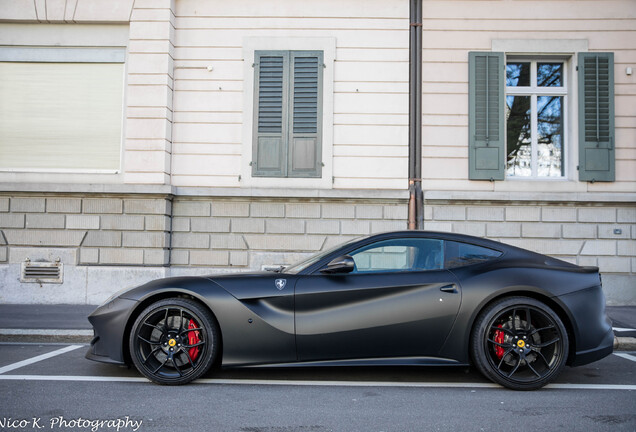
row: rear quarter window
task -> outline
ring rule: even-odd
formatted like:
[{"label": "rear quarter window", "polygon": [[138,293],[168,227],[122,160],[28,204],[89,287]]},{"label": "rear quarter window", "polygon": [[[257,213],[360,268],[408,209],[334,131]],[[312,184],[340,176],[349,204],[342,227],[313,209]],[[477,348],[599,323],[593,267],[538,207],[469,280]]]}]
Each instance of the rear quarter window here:
[{"label": "rear quarter window", "polygon": [[503,254],[499,251],[472,244],[452,241],[445,241],[445,268],[450,269],[485,262],[497,258]]}]

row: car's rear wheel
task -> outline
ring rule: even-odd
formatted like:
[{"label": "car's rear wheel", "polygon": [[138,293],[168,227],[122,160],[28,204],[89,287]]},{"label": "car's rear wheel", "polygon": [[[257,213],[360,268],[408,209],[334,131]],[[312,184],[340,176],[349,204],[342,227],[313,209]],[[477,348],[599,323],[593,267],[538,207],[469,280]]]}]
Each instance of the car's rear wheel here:
[{"label": "car's rear wheel", "polygon": [[471,348],[473,360],[479,371],[489,379],[506,387],[517,390],[533,390],[544,386],[556,378],[564,367],[568,354],[569,345],[567,332],[561,320],[555,312],[545,304],[532,298],[522,297],[509,297],[497,301],[487,307],[479,316],[472,331]]},{"label": "car's rear wheel", "polygon": [[218,349],[218,327],[212,314],[197,302],[182,298],[170,298],[155,302],[146,308],[135,320],[130,333],[129,346],[132,360],[137,369],[149,379],[159,384],[178,385],[187,383],[199,377],[208,371],[214,362]]}]

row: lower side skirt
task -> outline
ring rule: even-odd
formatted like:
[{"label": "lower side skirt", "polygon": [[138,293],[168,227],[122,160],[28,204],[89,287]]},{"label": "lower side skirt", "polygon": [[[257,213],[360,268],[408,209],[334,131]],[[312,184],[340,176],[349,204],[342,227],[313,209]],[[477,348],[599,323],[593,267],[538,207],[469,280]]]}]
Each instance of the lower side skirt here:
[{"label": "lower side skirt", "polygon": [[338,366],[342,367],[349,366],[469,366],[469,363],[463,363],[450,359],[431,357],[403,357],[399,358],[387,358],[355,359],[326,360],[316,361],[303,361],[283,363],[265,364],[245,364],[221,365],[225,368],[243,367],[250,368],[262,368],[301,367],[321,367]]}]

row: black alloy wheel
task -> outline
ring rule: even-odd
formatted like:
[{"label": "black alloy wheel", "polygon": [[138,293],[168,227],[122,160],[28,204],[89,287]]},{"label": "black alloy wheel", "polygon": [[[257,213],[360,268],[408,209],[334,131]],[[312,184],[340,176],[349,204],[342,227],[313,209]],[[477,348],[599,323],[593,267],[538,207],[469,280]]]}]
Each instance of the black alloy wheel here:
[{"label": "black alloy wheel", "polygon": [[211,313],[197,302],[183,298],[171,298],[158,301],[147,307],[137,318],[131,329],[129,344],[132,360],[139,372],[155,383],[169,385],[179,385],[188,383],[206,373],[213,364],[217,355],[219,336],[218,326]]},{"label": "black alloy wheel", "polygon": [[544,386],[556,378],[562,370],[568,357],[569,342],[567,332],[561,320],[555,312],[542,302],[526,297],[511,297],[499,300],[486,308],[479,316],[473,329],[471,341],[471,353],[478,370],[489,379],[511,389],[518,390],[534,390]]}]

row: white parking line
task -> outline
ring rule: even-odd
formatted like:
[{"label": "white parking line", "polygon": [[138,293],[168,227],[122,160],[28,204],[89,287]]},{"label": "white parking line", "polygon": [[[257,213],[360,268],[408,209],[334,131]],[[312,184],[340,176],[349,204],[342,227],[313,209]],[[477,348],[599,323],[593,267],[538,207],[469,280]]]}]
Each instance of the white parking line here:
[{"label": "white parking line", "polygon": [[71,345],[49,353],[40,355],[35,357],[11,364],[0,368],[0,374],[26,366],[49,358],[57,356],[76,349],[83,347],[85,345]]},{"label": "white parking line", "polygon": [[9,336],[93,336],[93,331],[91,330],[62,329],[12,329],[0,328],[0,335]]},{"label": "white parking line", "polygon": [[145,378],[139,377],[115,377],[93,376],[71,376],[49,375],[0,375],[0,381],[5,380],[32,381],[67,381],[71,382],[75,381],[86,382],[144,382],[149,383],[150,381]]},{"label": "white parking line", "polygon": [[615,352],[614,355],[636,362],[636,356],[630,355],[631,354],[621,353]]},{"label": "white parking line", "polygon": [[[0,341],[0,346],[57,346],[68,346],[70,342],[18,342]],[[78,344],[85,347],[89,347],[89,344]]]},{"label": "white parking line", "polygon": [[[469,389],[482,388],[505,389],[495,383],[456,383],[434,382],[380,382],[358,381],[310,381],[288,380],[254,380],[232,379],[200,379],[193,382],[193,384],[234,385],[288,386],[347,387],[382,387],[405,388],[465,388]],[[147,379],[140,377],[119,377],[85,376],[34,375],[0,375],[0,380],[35,381],[103,382],[141,382],[150,383]],[[636,390],[636,385],[600,384],[565,384],[549,384],[545,388],[552,389],[597,390],[627,390],[632,391]]]}]

